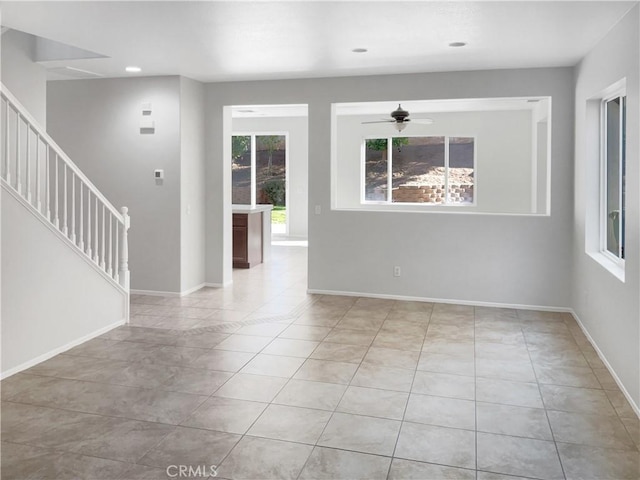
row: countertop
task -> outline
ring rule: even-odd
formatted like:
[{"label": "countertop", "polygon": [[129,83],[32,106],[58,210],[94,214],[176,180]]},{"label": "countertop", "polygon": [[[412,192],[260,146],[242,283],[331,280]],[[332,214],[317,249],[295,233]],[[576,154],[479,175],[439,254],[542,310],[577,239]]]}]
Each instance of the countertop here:
[{"label": "countertop", "polygon": [[269,204],[265,204],[257,205],[253,207],[249,205],[245,205],[233,204],[232,207],[232,213],[255,213],[260,212],[271,211],[274,205]]}]

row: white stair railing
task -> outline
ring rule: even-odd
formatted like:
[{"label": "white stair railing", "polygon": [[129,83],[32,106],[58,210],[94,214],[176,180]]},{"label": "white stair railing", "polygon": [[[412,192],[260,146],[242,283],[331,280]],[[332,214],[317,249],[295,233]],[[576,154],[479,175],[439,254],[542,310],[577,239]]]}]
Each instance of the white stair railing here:
[{"label": "white stair railing", "polygon": [[2,180],[85,255],[94,262],[99,269],[125,289],[129,290],[128,247],[128,233],[130,222],[127,207],[122,207],[120,212],[112,205],[48,135],[4,85],[0,85],[0,134],[2,142],[0,169]]}]

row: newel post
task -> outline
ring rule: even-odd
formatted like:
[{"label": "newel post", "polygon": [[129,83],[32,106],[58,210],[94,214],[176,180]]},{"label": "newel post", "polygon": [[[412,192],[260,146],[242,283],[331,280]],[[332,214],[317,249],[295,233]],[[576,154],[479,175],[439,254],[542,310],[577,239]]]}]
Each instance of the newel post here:
[{"label": "newel post", "polygon": [[129,290],[130,280],[130,275],[128,265],[128,230],[130,226],[130,218],[128,214],[128,207],[122,207],[121,211],[123,219],[123,226],[121,233],[120,244],[121,244],[119,264],[119,281],[121,286],[127,290]]}]

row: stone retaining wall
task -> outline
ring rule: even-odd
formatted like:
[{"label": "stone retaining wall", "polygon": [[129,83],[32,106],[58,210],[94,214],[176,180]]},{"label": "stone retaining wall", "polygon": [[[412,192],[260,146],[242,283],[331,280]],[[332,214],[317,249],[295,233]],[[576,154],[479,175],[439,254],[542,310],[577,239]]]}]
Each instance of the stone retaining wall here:
[{"label": "stone retaining wall", "polygon": [[[401,185],[393,189],[392,194],[393,202],[418,203],[430,203],[437,204],[444,203],[445,197],[445,185]],[[469,203],[473,202],[474,189],[473,185],[450,184],[449,186],[450,194],[450,203]]]}]

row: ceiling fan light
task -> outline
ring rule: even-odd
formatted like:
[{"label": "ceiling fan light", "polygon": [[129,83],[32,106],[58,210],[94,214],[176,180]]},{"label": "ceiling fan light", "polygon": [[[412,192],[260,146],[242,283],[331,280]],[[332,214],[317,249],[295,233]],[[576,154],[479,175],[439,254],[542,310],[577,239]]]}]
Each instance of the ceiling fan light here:
[{"label": "ceiling fan light", "polygon": [[396,122],[394,125],[395,129],[399,132],[401,132],[406,128],[407,124],[403,122]]}]

